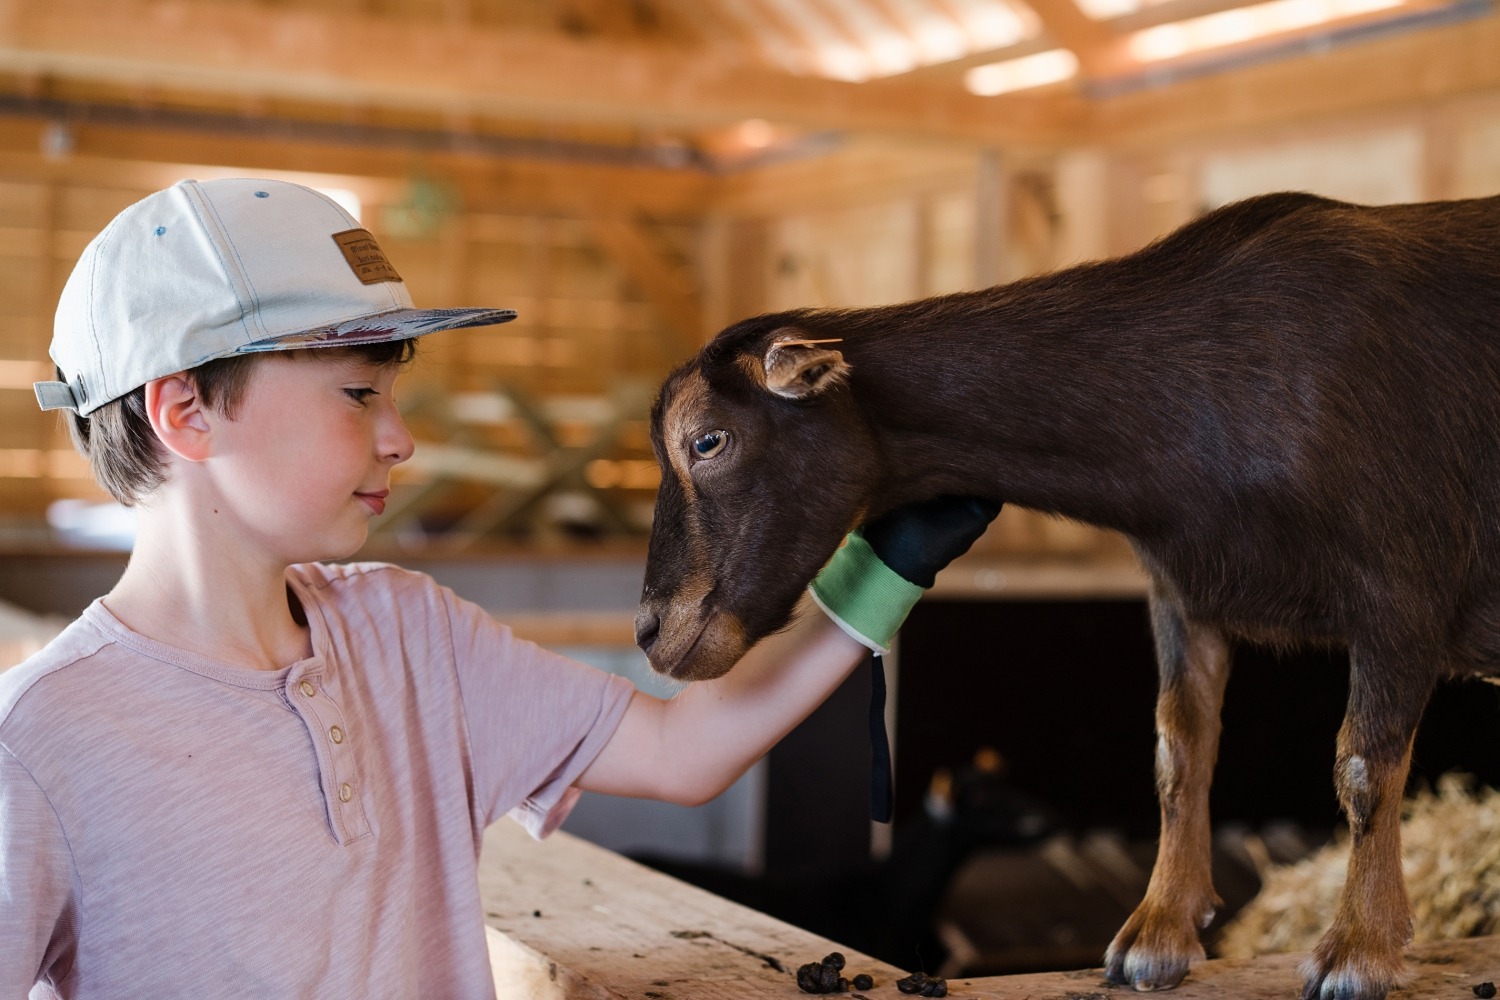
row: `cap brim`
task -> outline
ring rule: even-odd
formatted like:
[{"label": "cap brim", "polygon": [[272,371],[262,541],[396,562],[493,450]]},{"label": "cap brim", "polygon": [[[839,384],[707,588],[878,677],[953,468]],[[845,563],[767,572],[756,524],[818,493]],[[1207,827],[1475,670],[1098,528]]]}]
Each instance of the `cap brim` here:
[{"label": "cap brim", "polygon": [[346,321],[333,325],[253,342],[237,348],[234,353],[247,353],[344,346],[409,339],[445,330],[500,324],[515,319],[517,314],[513,309],[399,309]]}]

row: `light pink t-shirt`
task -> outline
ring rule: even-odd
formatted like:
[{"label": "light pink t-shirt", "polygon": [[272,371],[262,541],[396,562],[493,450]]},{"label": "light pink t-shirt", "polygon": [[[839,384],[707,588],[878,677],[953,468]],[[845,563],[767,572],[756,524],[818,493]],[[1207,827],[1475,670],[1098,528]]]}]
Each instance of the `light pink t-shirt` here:
[{"label": "light pink t-shirt", "polygon": [[539,836],[555,827],[577,796],[571,785],[608,741],[631,698],[630,683],[539,649],[425,576],[383,564],[291,568],[288,579],[308,614],[314,656],[275,673],[238,668],[155,642],[127,629],[97,602],[40,654],[0,675],[0,1000],[35,998],[487,998],[493,995],[475,871],[484,826],[508,811]]}]

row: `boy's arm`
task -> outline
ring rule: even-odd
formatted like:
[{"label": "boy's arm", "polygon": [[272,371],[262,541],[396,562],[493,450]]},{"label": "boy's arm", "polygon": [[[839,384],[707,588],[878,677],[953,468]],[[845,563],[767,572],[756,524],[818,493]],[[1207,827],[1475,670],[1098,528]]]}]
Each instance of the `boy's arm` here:
[{"label": "boy's arm", "polygon": [[612,738],[576,783],[583,789],[621,796],[655,798],[687,805],[698,805],[718,795],[822,702],[870,652],[805,598],[791,627],[758,643],[730,672],[714,680],[692,683],[672,699],[662,700],[637,691]]},{"label": "boy's arm", "polygon": [[714,680],[695,683],[667,702],[636,692],[615,734],[576,783],[580,788],[617,795],[656,798],[684,804],[700,804],[719,794],[832,693],[870,648],[883,653],[909,610],[940,569],[969,548],[999,512],[1000,503],[975,497],[942,497],[896,509],[856,531],[814,581],[791,628],[759,642],[728,674]]}]

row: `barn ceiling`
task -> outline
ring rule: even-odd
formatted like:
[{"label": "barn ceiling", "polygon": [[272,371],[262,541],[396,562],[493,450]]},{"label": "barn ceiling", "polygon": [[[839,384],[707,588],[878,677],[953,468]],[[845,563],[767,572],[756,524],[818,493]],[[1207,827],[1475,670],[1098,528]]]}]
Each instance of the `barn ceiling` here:
[{"label": "barn ceiling", "polygon": [[289,139],[311,129],[373,141],[397,135],[482,149],[639,157],[662,166],[724,168],[816,144],[831,131],[852,130],[935,135],[1035,147],[1208,129],[1280,116],[1312,115],[1500,87],[1500,21],[1493,0],[45,0],[0,2],[0,115],[172,125],[219,131],[280,128]]}]

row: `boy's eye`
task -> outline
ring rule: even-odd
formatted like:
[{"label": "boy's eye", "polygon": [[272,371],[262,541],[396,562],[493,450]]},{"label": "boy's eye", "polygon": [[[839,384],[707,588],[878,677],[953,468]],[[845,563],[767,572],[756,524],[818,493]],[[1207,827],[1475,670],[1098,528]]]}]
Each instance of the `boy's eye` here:
[{"label": "boy's eye", "polygon": [[373,388],[365,387],[347,387],[343,390],[345,394],[354,401],[362,404],[370,397],[378,394]]}]

